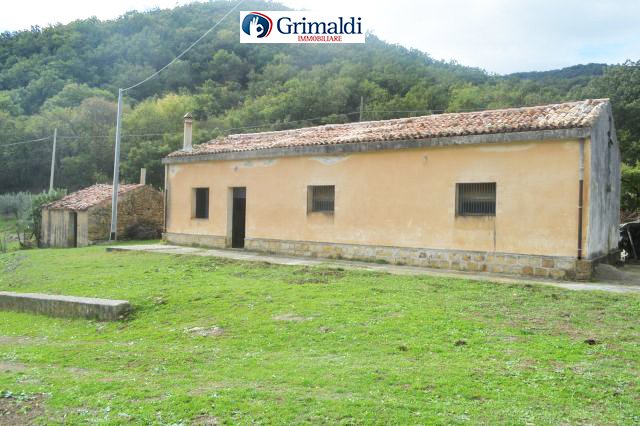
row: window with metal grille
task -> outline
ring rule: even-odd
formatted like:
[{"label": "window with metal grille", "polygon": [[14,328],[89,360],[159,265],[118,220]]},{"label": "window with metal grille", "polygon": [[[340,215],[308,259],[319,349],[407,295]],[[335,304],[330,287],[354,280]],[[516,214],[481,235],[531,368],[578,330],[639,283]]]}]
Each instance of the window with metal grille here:
[{"label": "window with metal grille", "polygon": [[194,188],[194,211],[193,217],[200,219],[207,219],[209,215],[209,188]]},{"label": "window with metal grille", "polygon": [[457,183],[457,214],[463,216],[495,216],[496,208],[496,182],[489,183]]},{"label": "window with metal grille", "polygon": [[335,186],[324,185],[322,186],[308,186],[308,212],[319,212],[334,213]]}]

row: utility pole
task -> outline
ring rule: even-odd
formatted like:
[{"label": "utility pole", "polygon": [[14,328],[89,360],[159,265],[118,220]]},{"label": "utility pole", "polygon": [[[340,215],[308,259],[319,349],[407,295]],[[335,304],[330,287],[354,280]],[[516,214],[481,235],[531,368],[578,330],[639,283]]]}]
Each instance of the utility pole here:
[{"label": "utility pole", "polygon": [[363,111],[364,103],[363,96],[361,96],[360,103],[359,121],[362,121],[363,117]]},{"label": "utility pole", "polygon": [[118,89],[117,117],[116,122],[115,144],[114,163],[113,183],[112,194],[112,209],[111,218],[110,241],[115,241],[117,237],[116,235],[117,227],[117,207],[119,183],[119,167],[120,153],[121,131],[122,105],[123,88]]},{"label": "utility pole", "polygon": [[120,153],[121,131],[122,109],[122,99],[123,93],[137,87],[154,78],[171,65],[182,57],[187,53],[219,25],[224,21],[224,19],[240,6],[246,0],[240,0],[214,25],[205,32],[196,40],[167,64],[144,79],[133,85],[126,88],[119,88],[118,93],[117,115],[115,140],[114,167],[112,195],[112,213],[111,218],[110,241],[115,241],[117,237],[117,207],[119,183],[119,167]]},{"label": "utility pole", "polygon": [[51,162],[50,175],[50,179],[49,192],[51,193],[53,190],[54,178],[55,164],[56,152],[57,132],[57,128],[55,128],[54,131],[53,140],[52,155]]}]

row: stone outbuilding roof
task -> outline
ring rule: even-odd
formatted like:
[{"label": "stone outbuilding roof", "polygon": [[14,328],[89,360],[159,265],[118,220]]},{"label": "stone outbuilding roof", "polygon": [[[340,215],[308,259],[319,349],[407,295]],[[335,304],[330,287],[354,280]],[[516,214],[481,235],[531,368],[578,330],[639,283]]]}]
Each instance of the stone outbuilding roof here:
[{"label": "stone outbuilding roof", "polygon": [[[111,200],[112,194],[112,185],[104,184],[96,184],[72,193],[58,200],[43,206],[50,209],[63,209],[77,211],[86,210],[103,202]],[[120,195],[145,186],[141,184],[120,184],[118,194]]]},{"label": "stone outbuilding roof", "polygon": [[585,100],[538,106],[479,111],[475,112],[436,114],[432,115],[388,120],[326,125],[291,130],[231,135],[193,146],[191,151],[174,151],[167,158],[266,150],[270,149],[363,143],[388,143],[393,141],[475,135],[583,128],[591,127],[602,111],[609,103],[608,99],[591,99]]}]

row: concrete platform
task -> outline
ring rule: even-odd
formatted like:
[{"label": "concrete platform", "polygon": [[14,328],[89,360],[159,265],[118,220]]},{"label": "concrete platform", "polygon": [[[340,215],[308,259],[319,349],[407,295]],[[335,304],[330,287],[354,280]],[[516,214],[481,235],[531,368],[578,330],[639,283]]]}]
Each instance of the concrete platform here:
[{"label": "concrete platform", "polygon": [[19,293],[0,291],[0,310],[41,314],[59,317],[84,318],[105,321],[114,321],[122,319],[131,311],[131,306],[128,301],[120,300],[53,295],[34,293]]},{"label": "concrete platform", "polygon": [[503,283],[535,284],[546,285],[572,290],[596,290],[617,293],[640,293],[640,282],[624,282],[611,280],[592,282],[575,282],[546,279],[530,279],[487,273],[476,273],[453,271],[420,267],[385,264],[377,264],[365,262],[311,258],[292,257],[264,254],[235,249],[211,249],[163,244],[147,244],[143,245],[133,245],[111,246],[107,247],[106,251],[139,252],[216,257],[221,258],[245,261],[264,262],[275,264],[299,266],[319,266],[363,270],[402,275],[427,275],[431,276]]}]

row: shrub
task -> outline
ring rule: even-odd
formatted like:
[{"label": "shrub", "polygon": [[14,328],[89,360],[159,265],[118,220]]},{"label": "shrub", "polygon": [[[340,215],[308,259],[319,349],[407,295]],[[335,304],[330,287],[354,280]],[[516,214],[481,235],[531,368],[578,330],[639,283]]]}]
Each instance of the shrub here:
[{"label": "shrub", "polygon": [[621,199],[622,221],[627,221],[636,220],[640,211],[640,163],[636,163],[635,165],[628,165],[623,163],[621,169]]},{"label": "shrub", "polygon": [[0,253],[6,253],[8,250],[8,238],[6,233],[2,231],[0,231]]},{"label": "shrub", "polygon": [[34,237],[37,245],[40,246],[41,230],[41,211],[44,204],[54,201],[66,195],[66,190],[57,189],[49,192],[43,192],[35,196],[27,192],[9,193],[0,195],[0,214],[12,217],[15,221],[15,232],[20,248],[28,248],[32,246]]},{"label": "shrub", "polygon": [[9,215],[15,219],[15,231],[19,244],[21,248],[27,248],[31,246],[31,240],[33,236],[33,224],[31,218],[32,195],[26,192],[4,194],[0,195],[0,209],[5,215]]}]

